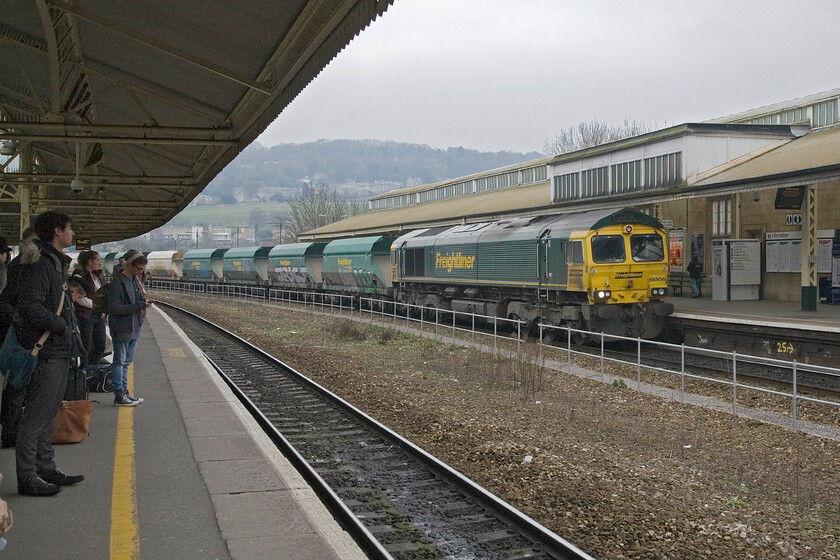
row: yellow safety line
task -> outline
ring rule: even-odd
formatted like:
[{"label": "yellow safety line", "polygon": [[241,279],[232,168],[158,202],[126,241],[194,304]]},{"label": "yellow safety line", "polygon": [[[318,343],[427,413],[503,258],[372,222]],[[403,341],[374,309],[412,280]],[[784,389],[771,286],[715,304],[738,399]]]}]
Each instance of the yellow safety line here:
[{"label": "yellow safety line", "polygon": [[[140,556],[137,516],[136,482],[134,456],[133,416],[134,407],[119,407],[112,495],[110,553],[110,560],[138,560]],[[127,386],[129,393],[133,392],[133,363],[128,369]]]}]

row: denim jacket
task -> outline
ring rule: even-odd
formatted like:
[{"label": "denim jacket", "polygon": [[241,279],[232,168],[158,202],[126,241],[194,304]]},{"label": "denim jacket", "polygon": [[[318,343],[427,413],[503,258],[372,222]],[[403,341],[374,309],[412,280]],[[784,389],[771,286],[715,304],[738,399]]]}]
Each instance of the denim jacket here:
[{"label": "denim jacket", "polygon": [[141,291],[139,280],[135,277],[128,277],[120,273],[115,276],[109,286],[108,305],[108,320],[112,339],[118,341],[126,341],[139,338],[143,321],[142,312],[146,307],[146,301]]}]

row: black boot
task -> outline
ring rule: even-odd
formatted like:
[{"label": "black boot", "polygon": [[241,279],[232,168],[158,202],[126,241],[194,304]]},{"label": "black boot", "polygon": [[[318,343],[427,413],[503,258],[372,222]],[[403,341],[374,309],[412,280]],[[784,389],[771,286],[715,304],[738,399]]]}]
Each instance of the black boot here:
[{"label": "black boot", "polygon": [[39,471],[38,473],[39,477],[48,483],[61,486],[68,486],[76,484],[83,481],[85,477],[82,475],[69,475],[57,469],[50,471]]},{"label": "black boot", "polygon": [[27,480],[18,480],[18,492],[23,495],[36,496],[40,497],[45,496],[52,496],[57,494],[62,491],[62,487],[48,482],[39,477]]}]

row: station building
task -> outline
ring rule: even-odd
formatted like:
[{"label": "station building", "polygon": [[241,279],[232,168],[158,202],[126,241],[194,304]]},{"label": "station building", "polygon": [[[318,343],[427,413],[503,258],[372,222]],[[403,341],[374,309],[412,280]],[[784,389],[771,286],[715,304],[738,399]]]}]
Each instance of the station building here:
[{"label": "station building", "polygon": [[300,238],[311,240],[367,235],[398,234],[418,228],[498,220],[518,216],[533,216],[629,206],[658,217],[669,230],[671,272],[676,279],[683,275],[692,254],[704,264],[706,293],[718,299],[763,299],[775,301],[802,301],[802,309],[815,309],[818,301],[831,301],[832,272],[840,293],[837,265],[840,254],[840,107],[840,88],[700,123],[682,124],[620,141],[527,162],[438,183],[393,191],[369,199],[369,212],[308,232]]}]

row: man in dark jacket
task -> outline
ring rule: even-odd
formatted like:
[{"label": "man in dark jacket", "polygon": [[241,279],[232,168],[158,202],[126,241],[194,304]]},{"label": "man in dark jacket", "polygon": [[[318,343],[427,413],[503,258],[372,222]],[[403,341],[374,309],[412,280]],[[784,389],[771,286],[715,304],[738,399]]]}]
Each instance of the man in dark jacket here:
[{"label": "man in dark jacket", "polygon": [[71,358],[74,356],[73,331],[75,324],[71,297],[67,290],[65,280],[71,259],[62,251],[72,245],[74,234],[69,216],[50,211],[39,215],[33,223],[39,239],[21,257],[22,267],[15,325],[19,340],[24,347],[32,349],[46,331],[49,335],[38,354],[37,364],[26,389],[26,403],[17,436],[16,459],[18,493],[35,496],[48,496],[60,493],[62,486],[75,484],[85,479],[82,475],[69,476],[56,468],[51,440],[54,421],[64,395]]},{"label": "man in dark jacket", "polygon": [[691,260],[687,268],[690,276],[692,292],[692,297],[696,298],[700,297],[700,285],[702,276],[703,266],[699,261],[697,255],[693,255]]}]

